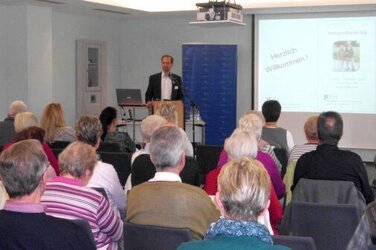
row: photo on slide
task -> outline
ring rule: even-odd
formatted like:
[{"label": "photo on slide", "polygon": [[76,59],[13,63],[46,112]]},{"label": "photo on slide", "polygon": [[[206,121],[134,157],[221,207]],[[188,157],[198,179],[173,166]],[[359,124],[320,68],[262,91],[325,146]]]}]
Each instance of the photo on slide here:
[{"label": "photo on slide", "polygon": [[336,72],[354,72],[359,70],[360,66],[360,43],[357,41],[336,41],[333,45],[333,71]]}]

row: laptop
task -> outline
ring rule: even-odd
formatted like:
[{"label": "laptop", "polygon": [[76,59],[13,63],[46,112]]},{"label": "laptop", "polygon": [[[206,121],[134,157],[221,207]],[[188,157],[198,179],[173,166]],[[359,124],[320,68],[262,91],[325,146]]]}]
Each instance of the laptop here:
[{"label": "laptop", "polygon": [[116,89],[117,101],[119,106],[140,106],[145,105],[142,103],[141,90],[139,89]]}]

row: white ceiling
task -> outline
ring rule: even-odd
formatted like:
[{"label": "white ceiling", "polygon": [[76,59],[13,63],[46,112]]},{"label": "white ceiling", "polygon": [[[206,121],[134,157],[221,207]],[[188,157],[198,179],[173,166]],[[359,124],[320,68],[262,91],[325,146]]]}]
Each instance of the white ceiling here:
[{"label": "white ceiling", "polygon": [[[182,5],[185,10],[181,11],[168,11],[164,9],[160,12],[149,12],[133,9],[94,3],[78,0],[0,0],[0,4],[13,5],[19,5],[28,4],[40,6],[49,6],[57,11],[80,14],[100,16],[109,16],[113,18],[121,18],[132,15],[137,15],[160,16],[166,15],[171,16],[182,15],[186,16],[191,15],[196,11],[195,3],[204,2],[209,2],[205,0],[174,0],[174,3],[186,3]],[[376,0],[347,0],[343,1],[335,0],[291,0],[287,1],[281,0],[236,0],[236,3],[243,7],[243,14],[285,13],[288,12],[317,12],[340,11],[369,11],[376,10]],[[157,1],[161,6],[170,4],[172,0],[136,0],[146,4]],[[191,1],[191,10],[187,10],[187,1]],[[229,1],[234,4],[234,0]],[[176,10],[180,7],[176,5]],[[115,0],[106,0],[110,2]]]}]

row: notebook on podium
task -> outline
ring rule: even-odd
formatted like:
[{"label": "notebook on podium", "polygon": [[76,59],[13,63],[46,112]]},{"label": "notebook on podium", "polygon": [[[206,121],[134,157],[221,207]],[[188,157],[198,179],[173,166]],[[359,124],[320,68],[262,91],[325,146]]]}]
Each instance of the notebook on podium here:
[{"label": "notebook on podium", "polygon": [[140,106],[145,105],[142,103],[141,90],[139,89],[116,89],[117,101],[119,106]]}]

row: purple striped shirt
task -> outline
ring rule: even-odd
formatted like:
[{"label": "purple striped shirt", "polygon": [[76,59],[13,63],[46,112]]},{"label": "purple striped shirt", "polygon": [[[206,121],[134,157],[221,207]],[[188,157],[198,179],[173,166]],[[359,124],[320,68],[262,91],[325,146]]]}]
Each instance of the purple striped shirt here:
[{"label": "purple striped shirt", "polygon": [[54,178],[46,184],[46,188],[40,202],[46,206],[46,213],[56,217],[68,219],[83,219],[88,221],[90,225],[96,243],[97,249],[117,249],[117,245],[116,242],[122,238],[123,230],[123,223],[113,210],[107,200],[99,193],[91,188],[84,187],[80,181],[60,176]]}]

